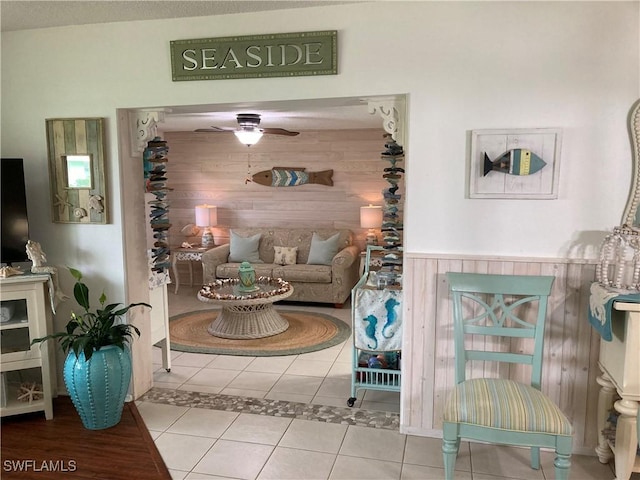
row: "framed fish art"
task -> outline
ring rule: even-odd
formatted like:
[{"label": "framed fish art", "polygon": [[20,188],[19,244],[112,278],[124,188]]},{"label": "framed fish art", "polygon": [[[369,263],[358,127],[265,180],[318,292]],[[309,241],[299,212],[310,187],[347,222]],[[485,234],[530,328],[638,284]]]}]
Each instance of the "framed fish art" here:
[{"label": "framed fish art", "polygon": [[542,199],[556,199],[558,186],[561,144],[561,130],[556,128],[542,128],[538,129],[517,129],[475,130],[470,132],[470,156],[468,164],[468,198]]}]

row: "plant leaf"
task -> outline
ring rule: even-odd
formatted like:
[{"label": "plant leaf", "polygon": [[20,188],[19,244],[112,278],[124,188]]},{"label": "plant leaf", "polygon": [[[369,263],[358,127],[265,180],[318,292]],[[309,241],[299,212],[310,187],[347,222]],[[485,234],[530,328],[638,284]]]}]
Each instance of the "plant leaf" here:
[{"label": "plant leaf", "polygon": [[78,270],[75,269],[71,267],[68,267],[68,269],[73,277],[79,282],[82,278],[82,273]]},{"label": "plant leaf", "polygon": [[87,286],[83,283],[77,282],[74,286],[74,296],[77,303],[87,311],[88,311],[90,307],[89,298],[89,291]]}]

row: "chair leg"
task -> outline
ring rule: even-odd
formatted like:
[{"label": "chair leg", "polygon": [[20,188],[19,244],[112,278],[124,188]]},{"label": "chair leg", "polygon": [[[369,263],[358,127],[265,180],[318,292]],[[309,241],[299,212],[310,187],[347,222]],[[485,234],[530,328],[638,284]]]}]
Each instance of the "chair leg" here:
[{"label": "chair leg", "polygon": [[445,480],[453,480],[456,460],[459,448],[460,441],[457,430],[457,425],[445,423],[443,430],[443,441],[442,448],[445,473]]},{"label": "chair leg", "polygon": [[537,470],[541,469],[540,468],[540,448],[538,447],[531,447],[531,468]]},{"label": "chair leg", "polygon": [[570,459],[572,450],[572,438],[569,437],[559,439],[556,448],[556,455],[554,463],[556,480],[569,480],[569,474],[571,463]]}]

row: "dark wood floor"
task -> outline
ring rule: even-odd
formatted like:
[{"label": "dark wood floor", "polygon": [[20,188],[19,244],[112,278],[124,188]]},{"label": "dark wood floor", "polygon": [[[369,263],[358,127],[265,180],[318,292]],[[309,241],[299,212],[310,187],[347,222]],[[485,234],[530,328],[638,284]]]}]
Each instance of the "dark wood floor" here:
[{"label": "dark wood floor", "polygon": [[1,418],[1,453],[0,478],[5,479],[61,479],[150,480],[171,479],[170,475],[134,403],[125,404],[121,422],[113,428],[94,431],[85,429],[69,398],[65,395],[54,399],[54,419],[46,421],[43,412]]}]

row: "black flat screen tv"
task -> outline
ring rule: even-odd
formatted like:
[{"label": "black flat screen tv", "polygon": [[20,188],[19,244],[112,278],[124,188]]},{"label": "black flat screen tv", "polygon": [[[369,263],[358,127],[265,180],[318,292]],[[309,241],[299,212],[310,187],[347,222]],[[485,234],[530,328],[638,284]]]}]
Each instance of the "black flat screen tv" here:
[{"label": "black flat screen tv", "polygon": [[26,244],[29,238],[26,195],[23,163],[23,159],[9,158],[1,158],[0,163],[0,193],[1,201],[0,206],[1,228],[0,234],[1,238],[1,245],[0,262],[9,265],[13,263],[26,262],[28,258],[26,252]]}]

